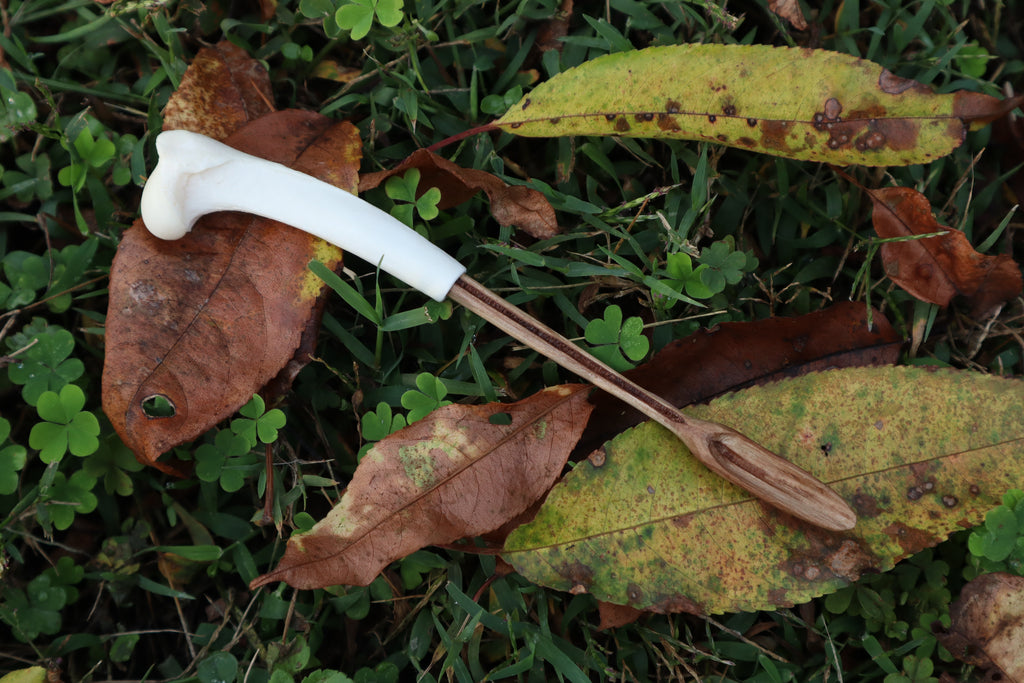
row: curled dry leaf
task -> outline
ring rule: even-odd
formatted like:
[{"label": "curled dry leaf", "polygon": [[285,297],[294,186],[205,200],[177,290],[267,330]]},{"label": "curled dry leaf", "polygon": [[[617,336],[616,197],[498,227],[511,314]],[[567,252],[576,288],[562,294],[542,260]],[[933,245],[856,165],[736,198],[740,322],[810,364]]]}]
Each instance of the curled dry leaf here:
[{"label": "curled dry leaf", "polygon": [[806,30],[808,25],[800,7],[798,0],[769,0],[769,9],[774,13],[791,23],[797,30]]},{"label": "curled dry leaf", "polygon": [[1001,573],[980,575],[968,583],[950,609],[951,625],[947,632],[939,635],[939,640],[952,655],[965,662],[990,670],[986,681],[1024,681],[1024,577]]},{"label": "curled dry leaf", "polygon": [[[332,267],[340,264],[340,250],[299,230],[245,214],[219,213],[202,218],[185,238],[170,242],[153,237],[139,220],[125,234],[112,265],[103,378],[103,408],[117,432],[141,461],[173,473],[182,473],[176,464],[156,460],[162,453],[199,435],[234,412],[281,373],[293,375],[297,351],[315,338],[323,283],[306,268],[314,257]],[[361,146],[358,130],[349,123],[336,123],[320,114],[290,110],[264,116],[226,139],[227,143],[249,153],[279,162],[348,190],[355,191]],[[173,416],[150,416],[153,397],[164,397],[173,407]]]},{"label": "curled dry leaf", "polygon": [[955,295],[962,295],[968,299],[976,314],[983,315],[996,305],[1017,296],[1022,290],[1022,278],[1019,266],[1009,255],[987,256],[976,252],[963,232],[939,224],[926,197],[912,188],[894,187],[868,191],[874,205],[873,222],[877,234],[884,238],[904,237],[946,232],[942,235],[882,244],[881,255],[886,275],[909,293],[921,300],[946,306]]},{"label": "curled dry leaf", "polygon": [[[293,536],[277,569],[252,581],[252,588],[282,580],[297,588],[313,588],[339,584],[366,585],[391,562],[427,545],[448,543],[497,528],[541,498],[559,475],[585,424],[591,408],[586,400],[587,385],[554,386],[513,405],[495,403],[479,406],[449,405],[376,444],[364,457],[338,505],[309,532]],[[511,419],[510,425],[491,418],[503,413]]]},{"label": "curled dry leaf", "polygon": [[227,41],[223,41],[215,46],[201,49],[187,69],[178,88],[170,98],[164,112],[163,130],[186,130],[203,134],[218,140],[223,140],[247,123],[273,111],[272,98],[269,76],[259,62],[251,58],[240,48]]},{"label": "curled dry leaf", "polygon": [[551,205],[541,193],[536,190],[522,186],[510,185],[496,176],[481,170],[463,168],[450,161],[427,150],[420,149],[415,152],[393,169],[363,175],[360,180],[360,191],[372,190],[390,177],[402,174],[414,167],[421,172],[420,188],[424,191],[435,186],[441,191],[441,199],[438,206],[443,209],[463,203],[481,190],[486,193],[490,201],[491,213],[502,226],[513,225],[538,239],[551,238],[560,231]]},{"label": "curled dry leaf", "polygon": [[826,532],[769,507],[700,466],[669,431],[648,422],[616,437],[575,468],[550,492],[535,519],[509,535],[503,556],[528,579],[560,590],[591,593],[599,600],[660,612],[714,613],[771,609],[803,602],[845,586],[866,572],[890,570],[895,562],[943,540],[952,531],[977,524],[1008,488],[1020,485],[1024,472],[1024,382],[974,373],[895,367],[833,370],[748,389],[686,411],[697,417],[727,423],[824,481],[858,512],[858,524],[847,532]]},{"label": "curled dry leaf", "polygon": [[[774,317],[758,321],[724,323],[672,342],[646,363],[625,373],[628,378],[679,407],[708,401],[728,391],[826,369],[861,366],[894,364],[899,358],[900,338],[884,316],[857,302],[842,302],[823,310],[797,317]],[[647,419],[607,393],[595,391],[591,398],[596,407],[580,445],[589,452],[614,435]]]},{"label": "curled dry leaf", "polygon": [[751,45],[707,45],[658,46],[603,56],[558,74],[529,93],[492,126],[522,136],[610,135],[701,140],[795,159],[874,166],[926,163],[948,154],[962,143],[966,132],[1012,111],[1024,98],[1002,101],[987,95],[965,91],[940,95],[920,83],[895,76],[880,65],[843,54],[821,50]]}]

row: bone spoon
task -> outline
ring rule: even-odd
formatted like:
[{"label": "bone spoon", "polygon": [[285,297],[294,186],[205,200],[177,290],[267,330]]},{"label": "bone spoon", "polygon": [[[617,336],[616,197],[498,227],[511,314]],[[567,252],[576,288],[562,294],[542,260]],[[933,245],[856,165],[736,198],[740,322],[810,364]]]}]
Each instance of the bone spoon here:
[{"label": "bone spoon", "polygon": [[673,432],[706,467],[772,505],[806,521],[830,530],[848,530],[856,524],[856,515],[843,499],[813,476],[729,427],[683,415],[676,407],[629,380],[549,328],[465,275],[465,267],[419,234],[385,212],[346,191],[285,166],[244,153],[205,136],[187,131],[161,132],[156,142],[160,160],[146,183],[140,206],[146,229],[159,238],[171,240],[184,236],[202,215],[220,211],[240,211],[275,220],[310,233],[364,259],[438,301],[448,297],[555,362],[630,405]]}]

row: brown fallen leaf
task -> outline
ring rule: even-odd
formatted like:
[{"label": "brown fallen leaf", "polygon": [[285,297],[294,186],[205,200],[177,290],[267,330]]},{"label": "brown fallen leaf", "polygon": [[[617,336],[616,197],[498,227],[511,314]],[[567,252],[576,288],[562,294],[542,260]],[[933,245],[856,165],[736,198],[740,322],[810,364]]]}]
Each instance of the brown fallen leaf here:
[{"label": "brown fallen leaf", "polygon": [[360,192],[371,190],[393,176],[402,174],[413,167],[421,171],[420,185],[424,190],[436,186],[442,194],[438,207],[444,209],[463,203],[481,190],[486,193],[490,201],[492,214],[501,226],[514,225],[537,239],[551,238],[560,231],[553,209],[541,193],[531,188],[509,184],[492,174],[480,170],[463,168],[450,161],[427,150],[422,149],[416,151],[396,167],[389,170],[363,175],[360,180]]},{"label": "brown fallen leaf", "polygon": [[806,30],[808,26],[801,9],[798,0],[769,0],[769,9],[780,17],[790,22],[797,30]]},{"label": "brown fallen leaf", "polygon": [[600,619],[598,627],[599,630],[605,630],[620,627],[634,622],[642,616],[648,613],[643,610],[638,609],[625,605],[620,605],[608,602],[598,601],[598,606]]},{"label": "brown fallen leaf", "polygon": [[[708,401],[726,392],[802,374],[833,368],[893,364],[898,359],[900,342],[896,332],[878,311],[872,313],[873,329],[868,326],[868,309],[862,303],[842,302],[826,309],[798,317],[776,317],[754,322],[725,323],[672,342],[646,363],[625,373],[629,378],[679,407]],[[616,434],[647,419],[605,392],[596,391],[590,399],[596,406],[580,449],[588,453]]]},{"label": "brown fallen leaf", "polygon": [[[293,535],[277,568],[251,582],[251,588],[282,580],[297,588],[314,588],[337,584],[366,585],[391,562],[425,546],[451,542],[495,529],[540,499],[557,479],[592,410],[586,399],[589,385],[563,385],[549,388],[515,404],[447,405],[375,445],[363,458],[339,504],[308,533]],[[512,419],[510,425],[491,418],[504,413]]]},{"label": "brown fallen leaf", "polygon": [[562,40],[568,33],[574,7],[574,0],[562,0],[558,10],[553,16],[542,24],[537,33],[536,48],[541,52],[546,52],[552,50],[561,51],[564,44]]},{"label": "brown fallen leaf", "polygon": [[[220,213],[202,218],[185,238],[170,242],[153,237],[139,220],[125,233],[112,267],[106,333],[106,355],[103,376],[103,408],[120,437],[142,462],[181,475],[178,465],[156,460],[161,453],[196,437],[232,414],[280,373],[293,374],[297,349],[314,338],[307,330],[318,323],[322,283],[305,266],[315,257],[332,268],[341,262],[339,249],[290,227],[244,214]],[[265,116],[236,132],[225,142],[244,151],[282,163],[354,192],[361,146],[358,130],[348,122],[337,123],[316,113],[291,110]],[[165,397],[173,407],[173,416],[157,418],[146,413],[155,397]]]},{"label": "brown fallen leaf", "polygon": [[940,641],[952,655],[964,662],[989,670],[985,680],[1024,683],[1024,577],[1002,573],[983,574],[968,583],[950,609],[951,625],[948,631],[938,635]]},{"label": "brown fallen leaf", "polygon": [[925,196],[911,188],[894,187],[867,191],[874,205],[873,222],[877,234],[883,238],[905,237],[946,231],[944,235],[882,244],[881,255],[886,276],[919,300],[947,306],[955,295],[967,297],[976,316],[983,316],[996,305],[1021,293],[1023,284],[1019,265],[1008,255],[985,256],[974,250],[964,233],[938,223]]},{"label": "brown fallen leaf", "polygon": [[187,130],[203,134],[221,141],[247,123],[273,111],[269,75],[259,62],[251,58],[240,48],[227,41],[223,41],[215,46],[201,49],[188,67],[179,87],[170,98],[164,112],[163,130]]}]

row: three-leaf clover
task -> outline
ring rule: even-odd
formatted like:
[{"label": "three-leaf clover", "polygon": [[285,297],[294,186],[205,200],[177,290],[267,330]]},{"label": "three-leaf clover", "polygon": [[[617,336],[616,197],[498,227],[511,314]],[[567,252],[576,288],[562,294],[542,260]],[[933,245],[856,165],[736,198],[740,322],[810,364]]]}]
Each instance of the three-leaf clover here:
[{"label": "three-leaf clover", "polygon": [[379,24],[385,27],[390,28],[397,26],[403,19],[403,0],[353,0],[338,9],[335,15],[335,20],[339,27],[350,30],[352,40],[359,40],[365,37],[369,32],[375,16]]},{"label": "three-leaf clover", "polygon": [[58,391],[82,375],[85,368],[81,360],[69,357],[75,346],[74,336],[64,328],[43,325],[41,329],[35,321],[22,332],[8,340],[8,346],[13,351],[23,350],[8,367],[8,378],[15,384],[23,385],[22,396],[28,405],[36,405],[41,395],[47,391]]},{"label": "three-leaf clover", "polygon": [[634,367],[634,362],[641,360],[647,355],[651,344],[643,332],[643,321],[638,317],[629,317],[624,323],[620,306],[612,305],[605,309],[603,318],[591,320],[585,329],[585,339],[591,346],[591,353],[614,369],[621,371]]},{"label": "three-leaf clover", "polygon": [[116,152],[116,148],[113,142],[104,136],[95,139],[88,127],[82,129],[71,146],[63,143],[69,150],[73,150],[73,156],[78,158],[70,165],[61,169],[58,175],[58,180],[62,185],[73,188],[75,192],[81,190],[85,183],[89,168],[100,168],[112,160]]},{"label": "three-leaf clover", "polygon": [[402,176],[393,176],[386,181],[385,188],[387,196],[396,202],[390,213],[407,225],[412,226],[414,217],[413,210],[424,220],[428,221],[436,218],[439,212],[437,205],[441,198],[441,191],[435,187],[430,188],[417,197],[418,188],[421,176],[419,169],[411,168]]},{"label": "three-leaf clover", "polygon": [[417,389],[406,391],[401,398],[401,405],[408,410],[407,420],[410,424],[424,417],[435,409],[451,404],[451,401],[443,400],[448,391],[442,381],[429,373],[420,373],[416,379]]},{"label": "three-leaf clover", "polygon": [[285,414],[279,409],[266,410],[265,402],[260,396],[256,395],[238,411],[243,417],[231,421],[231,431],[247,440],[249,448],[253,448],[259,443],[270,444],[276,441],[278,437],[278,430],[286,424]]},{"label": "three-leaf clover", "polygon": [[261,459],[258,455],[251,453],[251,447],[246,437],[226,430],[220,430],[212,443],[207,443],[200,446],[195,453],[196,475],[200,480],[210,482],[219,482],[222,489],[227,492],[233,492],[241,489],[247,477],[258,469]]},{"label": "three-leaf clover", "polygon": [[134,455],[132,451],[121,442],[116,435],[101,441],[100,448],[83,462],[83,470],[90,476],[98,480],[102,477],[105,491],[109,494],[117,494],[123,496],[131,495],[134,490],[133,480],[129,473],[141,471],[144,466]]},{"label": "three-leaf clover", "polygon": [[393,414],[392,407],[385,402],[379,402],[375,410],[365,413],[361,419],[361,436],[367,443],[359,451],[356,458],[361,458],[373,446],[373,442],[379,441],[391,434],[398,431],[407,425],[405,416],[401,414]]},{"label": "three-leaf clover", "polygon": [[82,469],[77,471],[69,478],[62,472],[56,472],[52,484],[40,493],[41,501],[37,509],[37,518],[46,529],[51,522],[53,527],[59,530],[66,530],[73,523],[75,514],[87,514],[95,510],[98,502],[97,498],[92,492],[97,480]]},{"label": "three-leaf clover", "polygon": [[3,590],[3,599],[0,603],[0,620],[8,624],[16,638],[24,642],[35,640],[40,634],[51,635],[58,633],[61,627],[61,611],[67,602],[67,592],[61,585],[55,585],[52,576],[44,572],[29,582],[24,592],[19,589],[8,586]]},{"label": "three-leaf clover", "polygon": [[734,244],[731,238],[713,243],[702,251],[698,261],[707,267],[701,274],[701,281],[714,293],[722,292],[727,284],[735,284],[740,281],[745,271],[754,269],[757,265],[757,259],[743,252],[733,250]]},{"label": "three-leaf clover", "polygon": [[[23,469],[26,463],[26,450],[22,445],[12,444],[0,449],[0,494],[11,494],[17,489],[19,478],[18,472]],[[0,416],[0,445],[7,441],[11,430],[9,421]]]},{"label": "three-leaf clover", "polygon": [[[708,265],[700,264],[695,268],[691,256],[683,251],[666,255],[666,271],[669,277],[664,282],[669,286],[681,293],[685,291],[686,295],[694,299],[706,299],[716,294],[702,280],[702,273],[708,269]],[[675,300],[669,299],[670,306]]]},{"label": "three-leaf clover", "polygon": [[968,539],[968,550],[981,560],[982,568],[988,571],[1010,571],[1020,574],[1024,568],[1024,492],[1014,488],[1003,495],[1003,504],[987,512],[984,524],[974,529]]},{"label": "three-leaf clover", "polygon": [[40,451],[40,459],[45,463],[59,461],[67,451],[79,457],[89,456],[99,448],[98,436],[100,432],[100,426],[95,414],[82,410],[85,404],[85,394],[77,385],[69,384],[61,389],[60,393],[46,391],[39,397],[36,407],[38,414],[44,421],[33,426],[29,436],[29,446]]}]

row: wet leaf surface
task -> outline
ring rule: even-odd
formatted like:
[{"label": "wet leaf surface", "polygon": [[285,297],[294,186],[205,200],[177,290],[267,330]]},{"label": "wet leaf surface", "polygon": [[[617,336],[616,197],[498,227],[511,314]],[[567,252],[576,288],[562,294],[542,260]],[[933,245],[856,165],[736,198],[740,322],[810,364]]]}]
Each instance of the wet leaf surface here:
[{"label": "wet leaf surface", "polygon": [[[295,374],[296,352],[315,338],[322,284],[306,267],[314,257],[332,267],[340,263],[340,250],[299,230],[244,214],[220,213],[204,217],[186,237],[171,242],[154,238],[139,220],[124,235],[112,267],[106,334],[106,354],[103,378],[103,408],[117,432],[142,462],[181,474],[176,464],[156,460],[163,452],[196,437],[231,414],[282,373]],[[224,141],[244,151],[283,163],[350,191],[355,191],[361,145],[357,128],[310,112],[284,111],[261,117]],[[153,417],[152,403],[159,396],[170,402],[172,416]]]},{"label": "wet leaf surface", "polygon": [[[586,400],[588,385],[564,385],[549,388],[514,404],[448,405],[380,442],[364,456],[339,504],[307,533],[293,536],[277,569],[252,581],[252,588],[282,580],[300,589],[340,584],[367,585],[389,563],[427,545],[448,543],[495,529],[530,506],[543,495],[559,475],[592,410]],[[490,417],[507,413],[511,424],[493,424]]]},{"label": "wet leaf surface", "polygon": [[964,233],[938,223],[925,196],[910,188],[894,187],[867,191],[874,205],[873,224],[879,237],[889,238],[931,234],[945,231],[944,235],[883,244],[880,251],[886,275],[918,299],[945,306],[957,295],[967,297],[977,315],[982,316],[995,306],[1020,294],[1024,285],[1019,266],[1010,256],[1003,254],[992,256],[980,254],[972,246]]},{"label": "wet leaf surface", "polygon": [[[724,323],[670,343],[648,362],[623,374],[678,407],[708,401],[724,393],[752,385],[827,369],[896,363],[900,352],[900,339],[890,324],[878,311],[871,311],[872,328],[868,318],[869,310],[863,303],[841,302],[823,310],[797,317],[774,317],[758,321]],[[595,391],[590,398],[596,406],[582,443],[588,452],[616,434],[645,420],[640,413],[604,392]]]},{"label": "wet leaf surface", "polygon": [[893,75],[878,64],[829,51],[756,45],[681,45],[650,48],[604,56],[564,72],[535,88],[494,124],[505,131],[524,136],[609,135],[676,138],[706,141],[796,159],[875,166],[926,163],[948,154],[962,143],[966,130],[1001,117],[1020,103],[1020,98],[1008,101],[968,91],[938,95],[925,85]]},{"label": "wet leaf surface", "polygon": [[971,581],[963,588],[959,597],[950,608],[951,625],[949,631],[939,635],[940,642],[956,657],[962,661],[989,670],[986,680],[1024,682],[1024,577],[1003,573],[983,574]]},{"label": "wet leaf surface", "polygon": [[826,532],[770,508],[703,468],[669,432],[650,422],[617,436],[569,473],[551,492],[534,521],[512,532],[503,556],[531,581],[566,591],[593,593],[598,600],[661,612],[714,613],[768,609],[800,603],[845,586],[865,572],[886,571],[902,558],[940,541],[957,529],[975,525],[1024,474],[1024,382],[965,372],[896,367],[830,370],[739,392],[686,412],[701,418],[725,422],[819,477],[851,504],[860,520],[850,532]]},{"label": "wet leaf surface", "polygon": [[392,176],[401,175],[413,167],[421,171],[419,190],[424,191],[435,186],[442,192],[438,208],[445,209],[463,203],[482,190],[489,197],[491,213],[501,226],[514,225],[537,239],[551,238],[560,231],[553,208],[544,196],[536,190],[522,186],[510,185],[493,174],[480,170],[463,168],[444,158],[422,149],[415,152],[393,169],[363,175],[360,180],[360,191],[364,192],[378,186]]}]

